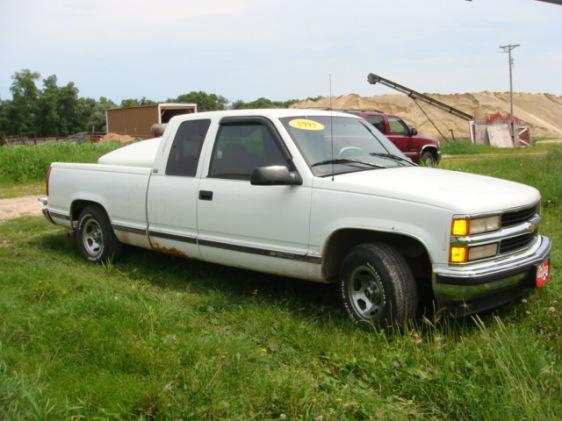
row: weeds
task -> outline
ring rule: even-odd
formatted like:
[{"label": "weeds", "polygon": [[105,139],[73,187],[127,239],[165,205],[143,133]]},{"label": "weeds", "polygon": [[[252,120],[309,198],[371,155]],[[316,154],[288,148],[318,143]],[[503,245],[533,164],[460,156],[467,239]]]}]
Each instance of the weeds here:
[{"label": "weeds", "polygon": [[44,180],[49,165],[53,162],[95,162],[102,155],[123,145],[116,143],[92,144],[49,143],[33,146],[20,146],[0,147],[0,181],[6,184],[13,183],[27,183],[35,181]]},{"label": "weeds", "polygon": [[561,180],[560,153],[545,157],[496,159],[442,164],[447,168],[491,175],[535,185],[543,194],[543,220],[540,230],[553,240],[551,283],[522,301],[472,319],[452,319],[437,313],[398,334],[360,328],[348,321],[331,286],[313,284],[171,257],[131,247],[113,265],[93,265],[81,259],[62,229],[51,227],[43,219],[27,217],[0,224],[0,385],[0,419],[138,418],[142,419],[207,418],[266,419],[312,418],[333,419],[556,419],[562,411],[562,369],[560,359],[562,328],[560,269],[562,262]]}]

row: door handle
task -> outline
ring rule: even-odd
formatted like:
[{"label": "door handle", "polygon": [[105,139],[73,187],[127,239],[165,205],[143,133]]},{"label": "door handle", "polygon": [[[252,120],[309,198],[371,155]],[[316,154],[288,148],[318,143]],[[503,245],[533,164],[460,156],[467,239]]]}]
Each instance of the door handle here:
[{"label": "door handle", "polygon": [[199,199],[202,200],[206,200],[211,201],[213,198],[213,193],[214,192],[210,191],[201,190],[199,193]]}]

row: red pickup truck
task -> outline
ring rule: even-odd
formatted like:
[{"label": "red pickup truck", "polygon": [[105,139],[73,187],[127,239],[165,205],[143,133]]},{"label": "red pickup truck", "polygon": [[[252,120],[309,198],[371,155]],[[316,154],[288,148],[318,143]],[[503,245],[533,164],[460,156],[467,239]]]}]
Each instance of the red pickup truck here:
[{"label": "red pickup truck", "polygon": [[344,110],[342,111],[362,117],[373,125],[389,139],[408,157],[417,163],[423,163],[429,166],[435,165],[439,162],[441,155],[440,146],[438,140],[423,136],[417,134],[417,130],[408,126],[400,117],[377,111],[359,110]]}]

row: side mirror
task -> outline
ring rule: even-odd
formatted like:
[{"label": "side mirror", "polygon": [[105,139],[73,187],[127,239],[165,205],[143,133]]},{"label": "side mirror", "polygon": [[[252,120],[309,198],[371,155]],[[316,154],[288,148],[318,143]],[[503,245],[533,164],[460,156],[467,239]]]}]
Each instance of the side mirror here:
[{"label": "side mirror", "polygon": [[410,136],[414,136],[418,134],[417,130],[413,127],[410,127]]},{"label": "side mirror", "polygon": [[278,165],[273,165],[271,166],[257,167],[252,173],[250,181],[252,185],[302,185],[302,179],[296,171],[290,171],[286,166]]}]

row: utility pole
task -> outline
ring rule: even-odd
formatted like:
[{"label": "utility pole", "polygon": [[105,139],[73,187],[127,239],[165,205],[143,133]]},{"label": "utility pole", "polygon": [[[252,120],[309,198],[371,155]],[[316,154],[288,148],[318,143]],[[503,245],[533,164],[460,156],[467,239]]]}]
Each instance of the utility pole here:
[{"label": "utility pole", "polygon": [[519,44],[507,44],[509,45],[500,46],[501,49],[503,49],[503,52],[508,54],[509,62],[509,73],[510,95],[510,119],[512,139],[515,145],[515,128],[513,110],[513,92],[512,71],[512,67],[513,63],[512,54],[511,55],[512,50],[520,46]]}]

